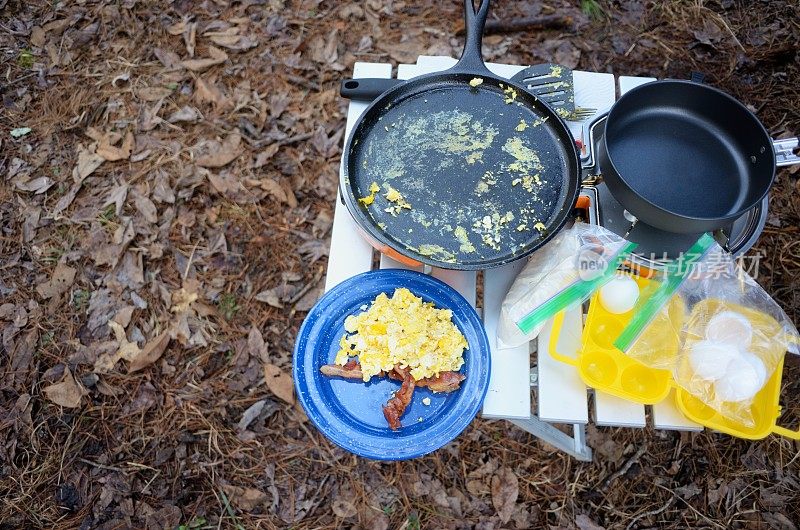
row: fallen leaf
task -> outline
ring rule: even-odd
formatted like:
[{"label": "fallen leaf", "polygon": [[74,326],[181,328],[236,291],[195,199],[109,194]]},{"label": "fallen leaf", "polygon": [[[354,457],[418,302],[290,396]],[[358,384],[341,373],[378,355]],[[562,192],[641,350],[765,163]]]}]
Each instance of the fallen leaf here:
[{"label": "fallen leaf", "polygon": [[295,400],[293,384],[292,378],[283,372],[280,368],[273,364],[268,363],[264,365],[264,375],[267,386],[271,392],[284,401],[292,405]]},{"label": "fallen leaf", "polygon": [[278,201],[284,203],[288,202],[288,198],[286,193],[279,183],[270,178],[265,178],[263,179],[248,179],[247,184],[251,186],[257,186],[271,195]]},{"label": "fallen leaf", "polygon": [[44,30],[39,26],[34,26],[31,30],[30,42],[34,46],[39,48],[43,47],[46,41],[46,34]]},{"label": "fallen leaf", "polygon": [[223,488],[230,501],[241,510],[248,512],[253,510],[265,504],[267,500],[267,494],[261,491],[253,488],[244,488],[231,485],[224,485]]},{"label": "fallen leaf", "polygon": [[1,305],[0,306],[0,319],[8,320],[14,315],[17,306],[11,303],[6,303]]},{"label": "fallen leaf", "polygon": [[266,403],[266,400],[259,400],[252,405],[246,409],[237,425],[237,430],[241,432],[242,431],[246,430],[249,425],[257,418],[262,411]]},{"label": "fallen leaf", "polygon": [[121,214],[127,195],[129,187],[127,183],[124,182],[114,187],[106,200],[102,205],[103,208],[111,204],[115,204],[115,212],[118,217]]},{"label": "fallen leaf", "polygon": [[[329,64],[335,62],[338,57],[337,48],[339,43],[338,30],[334,28],[329,32],[327,39],[323,39],[322,36],[314,37],[308,44],[310,51],[311,58],[318,63]],[[417,49],[419,45],[415,40],[414,44]]]},{"label": "fallen leaf", "polygon": [[152,102],[161,100],[172,94],[173,90],[166,87],[144,87],[136,91],[136,95],[141,99],[145,101]]},{"label": "fallen leaf", "polygon": [[99,356],[95,362],[93,370],[97,373],[107,373],[114,369],[117,362],[121,359],[130,361],[142,351],[135,342],[130,342],[127,338],[124,327],[113,320],[109,320],[107,323],[112,330],[118,343],[117,351],[110,353],[106,353]]},{"label": "fallen leaf", "polygon": [[283,307],[277,294],[274,288],[273,288],[258,293],[255,297],[256,300],[260,302],[266,303],[272,307],[281,308]]},{"label": "fallen leaf", "polygon": [[197,72],[205,70],[210,67],[224,62],[228,59],[228,55],[222,50],[210,45],[208,51],[211,58],[183,60],[180,64],[186,69]]},{"label": "fallen leaf", "polygon": [[264,340],[260,331],[254,326],[252,326],[248,335],[247,341],[249,354],[253,357],[258,358],[263,362],[268,362],[268,347]]},{"label": "fallen leaf", "polygon": [[154,48],[153,53],[158,60],[168,69],[172,69],[176,68],[180,66],[180,58],[175,52],[167,50],[160,48]]},{"label": "fallen leaf", "polygon": [[576,527],[580,530],[605,530],[605,528],[599,525],[586,515],[584,514],[578,514],[575,519],[575,523]]},{"label": "fallen leaf", "polygon": [[68,408],[75,408],[80,406],[82,396],[88,393],[75,379],[68,367],[66,367],[62,382],[45,387],[43,390],[48,399],[58,405]]},{"label": "fallen leaf", "polygon": [[190,57],[194,57],[196,44],[196,36],[197,22],[192,22],[187,25],[186,29],[183,33],[183,36],[187,52]]},{"label": "fallen leaf", "polygon": [[[28,370],[32,360],[35,349],[39,339],[38,329],[34,328],[23,336],[22,340],[17,341],[12,353],[11,354],[11,365],[5,376],[4,382],[7,386],[9,382],[13,385],[26,379],[29,375]],[[3,344],[7,351],[8,345]],[[5,359],[9,358],[4,354]]]},{"label": "fallen leaf", "polygon": [[254,168],[259,168],[263,166],[277,153],[281,146],[276,142],[266,147],[262,152],[258,153],[254,164]]},{"label": "fallen leaf", "polygon": [[197,280],[189,279],[186,280],[181,288],[171,294],[171,301],[172,305],[170,311],[177,314],[185,313],[198,298],[197,289],[198,291],[199,284]]},{"label": "fallen leaf", "polygon": [[131,320],[133,313],[137,307],[134,306],[125,306],[116,313],[112,320],[124,328],[128,326]]},{"label": "fallen leaf", "polygon": [[222,31],[207,32],[202,35],[208,38],[217,45],[238,51],[242,51],[257,46],[257,42],[248,36],[240,34],[240,28],[236,27],[231,27]]},{"label": "fallen leaf", "polygon": [[507,467],[503,467],[492,477],[491,486],[492,498],[492,502],[502,522],[507,523],[510,519],[514,511],[515,505],[519,492],[518,479],[512,470]]},{"label": "fallen leaf", "polygon": [[286,201],[287,205],[291,208],[296,208],[299,204],[296,197],[293,192],[291,184],[287,180],[280,183],[283,190],[286,196]]},{"label": "fallen leaf", "polygon": [[725,36],[725,32],[714,22],[706,17],[703,22],[703,27],[693,31],[693,35],[699,42],[708,46],[714,47],[714,43],[721,41]]},{"label": "fallen leaf", "polygon": [[687,485],[675,488],[675,492],[683,498],[687,500],[690,499],[699,494],[703,492],[695,483],[691,483]]},{"label": "fallen leaf", "polygon": [[294,308],[297,311],[309,311],[316,303],[322,295],[323,287],[321,283],[308,291],[295,303]]},{"label": "fallen leaf", "polygon": [[134,147],[134,135],[129,131],[125,136],[119,147],[114,146],[119,135],[115,133],[110,133],[104,136],[99,142],[97,149],[96,154],[101,157],[106,161],[115,161],[127,159],[129,158]]},{"label": "fallen leaf", "polygon": [[346,518],[352,517],[356,516],[358,512],[353,502],[347,499],[339,498],[334,500],[331,504],[331,508],[333,512],[337,517]]},{"label": "fallen leaf", "polygon": [[155,338],[146,343],[144,348],[134,355],[130,362],[128,369],[128,373],[132,373],[142,369],[152,364],[160,358],[169,344],[171,339],[169,331],[165,330]]},{"label": "fallen leaf", "polygon": [[207,141],[202,143],[195,147],[199,152],[195,161],[198,166],[209,168],[219,168],[226,165],[241,155],[241,136],[237,133],[231,133],[223,142],[213,141]]},{"label": "fallen leaf", "polygon": [[185,122],[192,123],[197,121],[201,117],[199,112],[194,108],[190,106],[186,105],[180,109],[170,115],[166,120],[170,123],[174,123]]},{"label": "fallen leaf", "polygon": [[211,103],[216,107],[224,107],[228,106],[229,101],[223,94],[213,81],[206,81],[201,78],[197,78],[195,81],[195,88],[194,97],[198,104],[207,103]]},{"label": "fallen leaf", "polygon": [[147,197],[138,193],[134,200],[134,204],[137,210],[142,214],[146,221],[155,224],[158,220],[157,209],[154,203]]},{"label": "fallen leaf", "polygon": [[769,526],[771,529],[778,530],[798,530],[796,525],[788,518],[784,514],[777,512],[770,513],[763,513],[762,516],[764,520]]},{"label": "fallen leaf", "polygon": [[105,160],[102,156],[85,148],[81,148],[79,151],[77,164],[73,171],[73,176],[74,180],[83,180],[94,172]]},{"label": "fallen leaf", "polygon": [[58,296],[67,291],[71,286],[74,280],[77,270],[62,263],[58,263],[49,281],[39,284],[36,289],[38,294],[42,297],[47,299]]},{"label": "fallen leaf", "polygon": [[571,42],[565,40],[556,48],[553,54],[554,61],[558,64],[562,64],[572,69],[576,68],[580,60],[581,50],[573,45]]},{"label": "fallen leaf", "polygon": [[32,192],[37,195],[46,191],[56,183],[46,175],[42,177],[39,177],[26,182],[17,181],[15,184],[17,188],[23,191]]},{"label": "fallen leaf", "polygon": [[10,135],[15,138],[19,138],[28,134],[33,130],[29,127],[21,127],[19,128],[15,128],[10,131]]},{"label": "fallen leaf", "polygon": [[167,27],[167,31],[170,35],[177,36],[183,34],[186,29],[188,25],[188,19],[184,19],[179,22]]},{"label": "fallen leaf", "polygon": [[234,198],[238,192],[242,191],[243,188],[240,181],[232,175],[228,174],[218,174],[208,171],[206,175],[211,185],[218,193]]}]

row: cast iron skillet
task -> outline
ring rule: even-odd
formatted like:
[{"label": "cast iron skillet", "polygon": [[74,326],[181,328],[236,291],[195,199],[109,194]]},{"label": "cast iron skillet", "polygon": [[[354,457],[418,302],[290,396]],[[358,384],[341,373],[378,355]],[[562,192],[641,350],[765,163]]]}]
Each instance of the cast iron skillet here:
[{"label": "cast iron skillet", "polygon": [[665,80],[641,85],[622,96],[610,110],[598,154],[603,177],[614,197],[640,221],[657,228],[676,233],[700,233],[721,228],[759,204],[767,194],[775,178],[776,158],[772,140],[763,125],[745,106],[727,94],[710,86],[689,81]]},{"label": "cast iron skillet", "polygon": [[[465,0],[466,44],[460,61],[449,70],[414,78],[380,94],[358,119],[345,145],[340,185],[346,206],[368,240],[380,250],[407,263],[422,263],[443,268],[472,270],[496,267],[531,253],[548,241],[566,223],[579,193],[580,162],[575,143],[565,123],[551,109],[520,86],[489,72],[480,55],[482,35],[490,0],[483,0],[477,13],[471,0]],[[404,200],[389,201],[395,195],[389,188],[399,193]],[[374,182],[381,190],[373,195],[369,189]]]}]

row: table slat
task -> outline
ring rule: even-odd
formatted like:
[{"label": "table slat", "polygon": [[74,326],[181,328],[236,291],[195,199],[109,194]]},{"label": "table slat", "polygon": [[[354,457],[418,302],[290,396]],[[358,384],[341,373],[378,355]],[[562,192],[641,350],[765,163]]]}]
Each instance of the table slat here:
[{"label": "table slat", "polygon": [[491,356],[491,372],[488,391],[484,402],[482,416],[489,418],[531,418],[530,368],[530,353],[528,343],[515,348],[497,349],[496,335],[501,305],[505,295],[519,272],[524,266],[526,260],[518,260],[507,265],[486,271],[484,275],[484,323],[490,346]]},{"label": "table slat", "polygon": [[699,431],[703,431],[703,426],[692,421],[685,417],[676,404],[676,392],[673,388],[666,399],[652,406],[652,415],[653,425],[655,429],[672,430]]},{"label": "table slat", "polygon": [[643,405],[622,399],[596,390],[595,393],[595,423],[600,426],[618,426],[642,428],[646,426],[646,420],[645,409]]},{"label": "table slat", "polygon": [[657,80],[657,78],[651,77],[641,77],[623,76],[619,76],[618,80],[620,92],[621,95],[634,88],[643,84],[649,83]]},{"label": "table slat", "polygon": [[[571,424],[588,422],[588,405],[587,390],[576,368],[556,360],[550,355],[549,346],[552,328],[552,319],[543,328],[538,338],[538,415],[541,420],[557,423],[567,423]],[[583,308],[579,306],[566,311],[557,347],[560,353],[574,358],[581,346],[582,322]]]},{"label": "table slat", "polygon": [[[325,285],[326,291],[341,282],[360,273],[371,270],[373,251],[371,246],[361,237],[356,224],[342,202],[337,189],[336,201]],[[386,78],[391,77],[391,64],[384,64],[357,62],[354,66],[353,78],[364,77]],[[364,102],[350,101],[348,109],[345,138],[348,136],[357,119],[369,104]]]},{"label": "table slat", "polygon": [[[588,403],[587,390],[576,369],[553,359],[549,354],[550,324],[543,329],[538,341],[538,369],[539,377],[538,408],[540,418],[553,422],[561,421],[569,423],[588,423]],[[615,98],[614,76],[609,74],[573,71],[576,106],[598,109],[598,113],[612,104]],[[559,341],[559,345],[566,354],[575,353],[580,346],[580,337],[583,326],[581,310],[577,309],[565,315],[563,331],[563,336]],[[570,130],[575,138],[582,139],[582,123],[568,122]]]}]

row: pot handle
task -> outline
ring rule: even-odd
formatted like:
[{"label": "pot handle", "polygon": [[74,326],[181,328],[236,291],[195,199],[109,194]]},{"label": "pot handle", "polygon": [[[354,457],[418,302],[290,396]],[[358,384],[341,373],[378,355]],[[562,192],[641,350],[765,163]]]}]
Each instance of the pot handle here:
[{"label": "pot handle", "polygon": [[703,73],[698,71],[691,71],[689,80],[696,83],[701,84],[705,84],[705,79],[706,75]]},{"label": "pot handle", "polygon": [[779,167],[788,166],[796,164],[800,164],[800,156],[794,152],[800,147],[800,137],[799,137],[776,140],[773,139],[773,146],[776,157],[776,165]]},{"label": "pot handle", "polygon": [[404,82],[404,80],[387,78],[359,78],[357,79],[346,79],[341,81],[340,86],[340,95],[345,98],[353,100],[366,101],[372,101],[388,90]]},{"label": "pot handle", "polygon": [[485,75],[492,75],[486,66],[482,58],[482,37],[489,8],[490,0],[481,0],[479,9],[476,11],[474,5],[473,0],[464,0],[465,22],[465,43],[463,52],[458,62],[449,71],[456,72],[471,73]]}]

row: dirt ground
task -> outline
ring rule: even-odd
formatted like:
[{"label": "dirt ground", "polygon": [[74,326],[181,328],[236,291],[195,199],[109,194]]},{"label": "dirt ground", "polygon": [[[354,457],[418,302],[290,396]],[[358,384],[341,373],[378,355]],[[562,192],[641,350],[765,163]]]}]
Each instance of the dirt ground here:
[{"label": "dirt ground", "polygon": [[[505,422],[477,419],[457,440],[431,455],[412,462],[386,464],[360,460],[327,443],[293,402],[289,372],[295,333],[323,286],[347,102],[338,97],[338,83],[358,61],[414,62],[418,54],[459,54],[460,2],[273,0],[76,1],[0,0],[0,176],[0,528],[362,528],[366,529],[507,528],[796,528],[800,521],[800,444],[776,437],[752,443],[713,433],[686,433],[589,427],[594,463],[578,463]],[[800,5],[795,1],[495,1],[490,16],[493,23],[548,16],[549,28],[487,35],[485,58],[519,64],[554,61],[585,70],[681,78],[696,70],[752,107],[775,137],[800,134]],[[771,195],[769,225],[752,253],[762,255],[759,281],[800,325],[800,181],[796,172],[781,170]],[[800,371],[796,363],[785,373],[786,422],[798,426]]]}]

